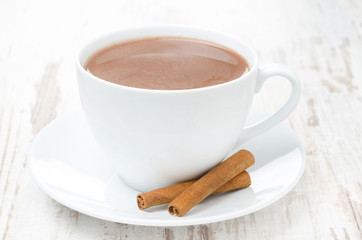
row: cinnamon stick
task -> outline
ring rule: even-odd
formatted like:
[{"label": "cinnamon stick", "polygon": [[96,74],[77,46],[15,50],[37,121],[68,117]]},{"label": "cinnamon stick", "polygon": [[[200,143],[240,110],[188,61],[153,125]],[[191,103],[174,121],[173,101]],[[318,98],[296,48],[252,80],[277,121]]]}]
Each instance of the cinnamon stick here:
[{"label": "cinnamon stick", "polygon": [[249,151],[245,150],[241,150],[233,155],[229,158],[221,163],[198,180],[185,190],[168,205],[168,210],[171,215],[175,215],[180,217],[187,213],[187,212],[217,189],[252,165],[253,165],[255,161],[253,155]]},{"label": "cinnamon stick", "polygon": [[[138,208],[142,210],[150,207],[159,205],[169,203],[173,200],[185,190],[198,180],[189,181],[180,183],[170,186],[143,193],[137,195],[137,202]],[[251,185],[251,181],[250,176],[248,172],[244,171],[235,177],[213,192],[212,194],[220,193],[247,187]]]}]

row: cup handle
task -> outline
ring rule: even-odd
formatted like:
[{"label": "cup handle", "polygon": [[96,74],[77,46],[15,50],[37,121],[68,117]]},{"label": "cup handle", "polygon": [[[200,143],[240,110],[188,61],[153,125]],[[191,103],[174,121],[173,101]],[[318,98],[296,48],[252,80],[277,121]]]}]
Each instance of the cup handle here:
[{"label": "cup handle", "polygon": [[301,84],[297,76],[293,70],[288,67],[284,65],[278,64],[271,64],[259,68],[257,80],[255,90],[256,93],[259,92],[264,82],[269,78],[273,76],[281,76],[287,79],[291,84],[292,88],[290,96],[287,102],[275,113],[271,116],[259,122],[247,127],[243,129],[242,133],[239,138],[236,145],[239,145],[261,133],[262,133],[278,124],[288,116],[296,106],[301,95]]}]

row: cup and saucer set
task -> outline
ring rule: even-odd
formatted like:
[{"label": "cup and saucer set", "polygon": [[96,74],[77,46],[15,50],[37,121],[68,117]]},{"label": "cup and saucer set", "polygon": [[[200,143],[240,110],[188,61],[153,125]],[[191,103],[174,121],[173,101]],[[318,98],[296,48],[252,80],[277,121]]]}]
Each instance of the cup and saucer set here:
[{"label": "cup and saucer set", "polygon": [[[28,158],[30,171],[37,184],[51,198],[72,209],[97,218],[115,222],[138,225],[157,226],[179,226],[204,224],[236,218],[252,213],[268,206],[287,194],[297,184],[303,173],[305,165],[305,154],[300,139],[287,125],[281,123],[292,111],[296,106],[301,93],[300,83],[294,72],[284,65],[270,65],[259,67],[255,51],[241,41],[226,35],[198,28],[170,25],[160,25],[120,30],[94,39],[85,44],[78,53],[76,66],[79,90],[83,108],[62,116],[48,124],[34,139]],[[158,90],[144,89],[122,86],[99,79],[84,69],[84,64],[94,52],[118,42],[164,36],[198,39],[217,43],[227,47],[244,56],[250,66],[250,70],[239,78],[222,84],[186,90]],[[167,211],[167,205],[162,205],[143,210],[138,209],[136,198],[139,193],[174,184],[176,180],[185,181],[198,176],[241,149],[249,150],[255,156],[255,164],[248,169],[252,182],[248,188],[209,196],[183,217],[172,216]],[[254,94],[260,90],[264,81],[273,76],[282,76],[291,83],[292,91],[287,103],[278,111],[271,116],[251,106]]]}]

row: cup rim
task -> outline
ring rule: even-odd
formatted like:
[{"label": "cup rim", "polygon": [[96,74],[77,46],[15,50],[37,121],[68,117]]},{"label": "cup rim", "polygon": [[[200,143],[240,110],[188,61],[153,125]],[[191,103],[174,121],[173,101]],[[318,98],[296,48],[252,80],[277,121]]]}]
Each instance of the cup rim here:
[{"label": "cup rim", "polygon": [[[81,73],[85,74],[89,78],[99,83],[104,84],[110,87],[138,92],[153,93],[184,93],[197,92],[214,89],[230,85],[236,82],[244,80],[255,71],[258,65],[258,57],[254,49],[243,41],[227,34],[203,28],[185,25],[169,24],[160,24],[156,25],[147,25],[124,28],[122,28],[98,35],[94,37],[82,44],[79,48],[77,52],[76,59],[76,66]],[[242,74],[241,76],[232,80],[219,84],[204,87],[187,89],[154,89],[140,88],[122,85],[110,82],[97,77],[86,70],[82,65],[80,60],[83,50],[90,44],[97,41],[101,40],[107,36],[111,36],[120,32],[124,32],[137,30],[141,31],[145,29],[153,29],[157,29],[176,28],[181,30],[185,29],[205,32],[206,33],[214,34],[228,38],[232,40],[240,43],[244,46],[249,49],[253,56],[254,62],[247,73]],[[221,45],[224,45],[208,39],[194,38],[199,40],[208,41]],[[238,53],[244,58],[246,57],[242,55],[237,51],[230,47],[224,46]],[[168,36],[166,34],[161,37]],[[133,38],[136,39],[143,39],[141,38]],[[184,37],[187,38],[193,38],[191,37]],[[103,48],[99,48],[99,50]],[[92,54],[96,52],[94,51]]]}]

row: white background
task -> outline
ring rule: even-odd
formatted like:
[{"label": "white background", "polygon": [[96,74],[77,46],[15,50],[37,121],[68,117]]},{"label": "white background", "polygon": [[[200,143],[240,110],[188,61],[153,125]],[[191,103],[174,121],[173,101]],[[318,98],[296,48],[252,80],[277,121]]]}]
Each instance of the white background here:
[{"label": "white background", "polygon": [[[90,1],[0,0],[0,237],[6,239],[213,239],[360,239],[362,235],[362,185],[361,181],[362,133],[362,2],[357,0],[339,1],[335,0],[327,1],[287,1],[283,0],[267,1],[200,1],[192,0],[174,1],[168,0],[146,1],[118,0]],[[302,98],[296,110],[286,121],[303,141],[307,155],[307,166],[301,181],[286,197],[258,212],[232,220],[207,225],[171,228],[134,226],[109,222],[93,218],[64,207],[46,196],[33,181],[27,168],[26,157],[32,140],[45,125],[55,118],[80,107],[74,71],[74,59],[76,50],[82,42],[95,35],[115,29],[146,24],[171,24],[199,26],[226,33],[242,39],[256,48],[262,64],[281,63],[292,66],[298,74],[304,86]],[[269,112],[275,111],[288,97],[289,85],[281,79],[275,77],[274,81],[268,81],[255,100],[254,105]]]}]

